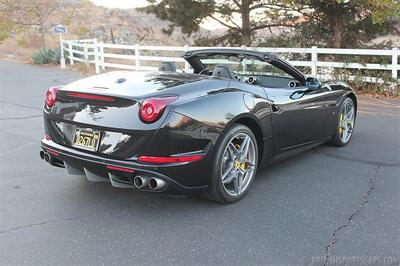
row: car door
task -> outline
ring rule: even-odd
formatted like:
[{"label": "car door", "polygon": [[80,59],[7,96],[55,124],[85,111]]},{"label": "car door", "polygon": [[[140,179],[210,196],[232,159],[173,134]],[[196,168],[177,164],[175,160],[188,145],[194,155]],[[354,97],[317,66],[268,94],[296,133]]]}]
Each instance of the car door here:
[{"label": "car door", "polygon": [[323,88],[311,90],[305,87],[295,87],[297,88],[273,89],[266,89],[268,97],[272,102],[272,120],[273,142],[274,147],[279,150],[287,149],[317,140],[322,138],[326,117],[326,94]]}]

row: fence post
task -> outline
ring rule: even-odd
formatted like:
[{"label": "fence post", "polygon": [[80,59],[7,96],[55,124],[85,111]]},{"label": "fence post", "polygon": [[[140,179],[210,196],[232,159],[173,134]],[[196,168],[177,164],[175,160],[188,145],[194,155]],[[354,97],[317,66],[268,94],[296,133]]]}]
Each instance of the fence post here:
[{"label": "fence post", "polygon": [[[186,73],[188,73],[190,70],[190,65],[185,59],[184,68]],[[189,46],[188,45],[184,45],[184,52],[187,52],[189,50]]]},{"label": "fence post", "polygon": [[140,70],[140,48],[139,44],[136,44],[135,47],[135,70],[138,71]]},{"label": "fence post", "polygon": [[60,32],[59,36],[60,44],[60,65],[61,69],[65,69],[66,68],[65,64],[64,49],[64,41],[62,39],[62,35]]},{"label": "fence post", "polygon": [[102,70],[104,71],[105,69],[105,65],[104,50],[103,42],[100,42],[98,46],[99,47],[100,59],[100,65]]},{"label": "fence post", "polygon": [[83,44],[84,52],[84,60],[87,67],[89,64],[88,48],[88,44],[86,43]]},{"label": "fence post", "polygon": [[74,65],[73,55],[72,42],[70,41],[68,42],[69,52],[69,56],[70,64],[73,65]]},{"label": "fence post", "polygon": [[398,77],[398,63],[399,49],[397,48],[393,48],[392,51],[392,77],[393,79],[397,79]]},{"label": "fence post", "polygon": [[312,66],[311,67],[312,76],[315,77],[317,76],[317,67],[318,57],[317,50],[317,46],[312,46],[311,57]]},{"label": "fence post", "polygon": [[94,38],[93,41],[93,48],[94,54],[95,68],[96,74],[99,74],[100,72],[99,58],[98,53],[97,38]]},{"label": "fence post", "polygon": [[[241,64],[242,66],[242,70],[243,72],[247,72],[247,65],[245,61],[247,60],[242,60]],[[247,50],[247,46],[246,45],[242,45],[241,48],[241,49],[246,50]]]}]

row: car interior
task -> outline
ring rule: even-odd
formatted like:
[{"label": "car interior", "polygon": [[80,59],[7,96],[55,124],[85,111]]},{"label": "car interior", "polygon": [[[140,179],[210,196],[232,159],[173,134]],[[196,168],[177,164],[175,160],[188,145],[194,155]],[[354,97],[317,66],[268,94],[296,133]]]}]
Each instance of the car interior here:
[{"label": "car interior", "polygon": [[176,63],[170,62],[162,62],[160,65],[158,70],[164,72],[176,72],[177,68],[175,64]]},{"label": "car interior", "polygon": [[[220,57],[211,64],[204,63],[210,58],[206,58],[202,63],[203,69],[196,74],[203,75],[212,76],[225,79],[236,80],[242,82],[256,85],[269,88],[291,89],[302,86],[301,82],[288,74],[277,67],[270,65],[269,63],[242,56],[218,56]],[[162,62],[159,67],[159,71],[168,72],[175,72],[178,70],[174,62]],[[222,63],[218,63],[219,60]]]}]

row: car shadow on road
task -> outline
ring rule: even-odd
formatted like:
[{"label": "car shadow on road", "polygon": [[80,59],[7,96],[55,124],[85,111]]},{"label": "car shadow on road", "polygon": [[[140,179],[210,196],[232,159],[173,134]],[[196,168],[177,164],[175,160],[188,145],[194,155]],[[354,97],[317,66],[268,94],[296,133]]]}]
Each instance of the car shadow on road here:
[{"label": "car shadow on road", "polygon": [[[162,213],[180,212],[179,209],[194,208],[225,208],[228,206],[233,206],[241,202],[231,205],[224,205],[210,201],[200,196],[173,195],[160,193],[142,191],[135,189],[126,189],[114,188],[108,183],[92,183],[82,177],[72,177],[66,176],[65,178],[73,178],[77,183],[74,197],[84,197],[86,201],[99,202],[103,202],[110,208],[118,208],[123,206],[137,210],[140,209],[148,211],[152,210],[156,210]],[[269,165],[259,170],[255,179],[248,193],[249,194],[255,193],[255,187],[262,191],[266,189],[274,179],[280,178],[278,173],[280,168],[293,169],[302,164],[313,154],[315,154],[314,149],[320,149],[322,148],[315,148],[313,149],[293,156],[293,157]],[[242,201],[251,204],[252,199],[249,197],[244,197]]]}]

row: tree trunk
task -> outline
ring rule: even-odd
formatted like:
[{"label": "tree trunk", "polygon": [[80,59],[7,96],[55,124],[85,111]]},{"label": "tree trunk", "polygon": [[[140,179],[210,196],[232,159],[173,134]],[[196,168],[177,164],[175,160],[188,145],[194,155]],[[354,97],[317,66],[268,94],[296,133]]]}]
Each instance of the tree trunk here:
[{"label": "tree trunk", "polygon": [[47,49],[46,41],[45,30],[44,26],[40,26],[39,31],[41,39],[42,44],[42,48]]},{"label": "tree trunk", "polygon": [[333,27],[334,32],[333,41],[333,47],[336,48],[341,48],[342,46],[342,30],[343,32],[342,18],[340,12],[340,8],[336,2],[336,0],[334,0],[335,2],[334,8]]},{"label": "tree trunk", "polygon": [[113,30],[111,25],[110,28],[110,37],[113,44],[115,44],[115,40]]},{"label": "tree trunk", "polygon": [[248,46],[250,46],[252,41],[252,36],[250,18],[250,2],[252,1],[246,0],[242,0],[241,10],[242,24],[241,34],[242,36],[242,44]]}]

